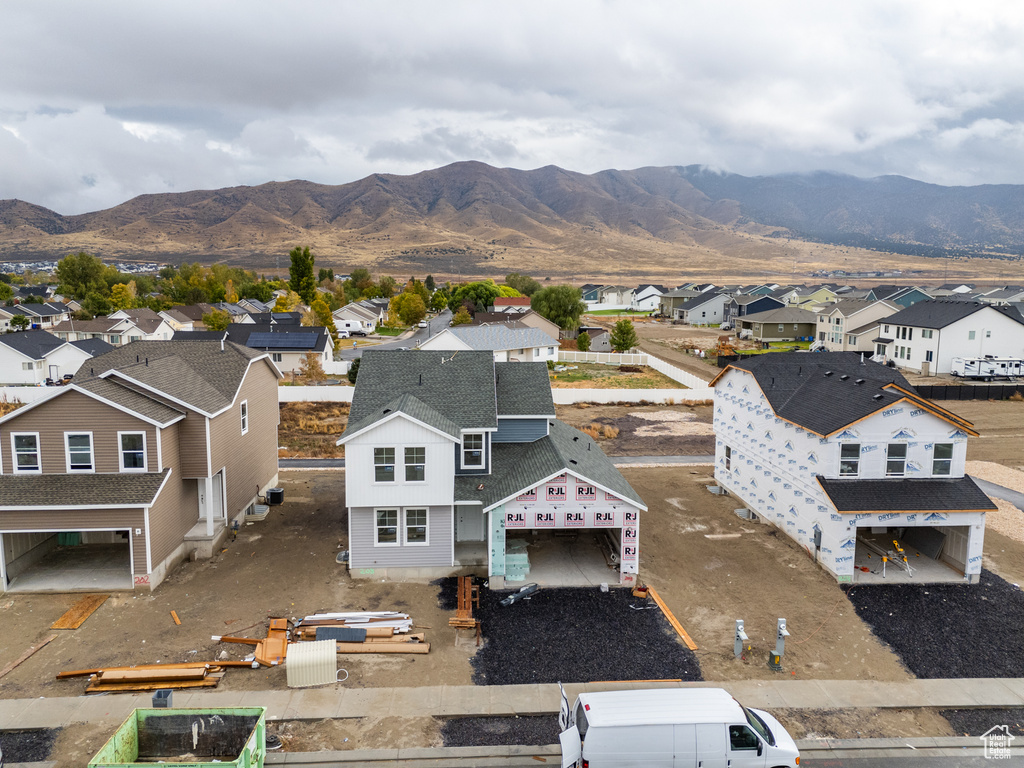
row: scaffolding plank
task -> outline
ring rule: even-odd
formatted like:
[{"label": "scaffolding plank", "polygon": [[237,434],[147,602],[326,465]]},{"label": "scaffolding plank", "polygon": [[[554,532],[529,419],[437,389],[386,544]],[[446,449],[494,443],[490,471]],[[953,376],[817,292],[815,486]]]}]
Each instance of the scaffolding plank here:
[{"label": "scaffolding plank", "polygon": [[24,652],[16,659],[4,666],[0,671],[0,679],[33,655],[42,648],[53,640],[57,638],[58,634],[51,634],[35,645]]},{"label": "scaffolding plank", "polygon": [[65,612],[50,628],[55,629],[77,629],[109,598],[109,594],[95,594],[85,596]]},{"label": "scaffolding plank", "polygon": [[688,634],[661,598],[653,587],[649,587],[649,594],[661,610],[667,619],[690,650],[697,650],[697,645]]}]

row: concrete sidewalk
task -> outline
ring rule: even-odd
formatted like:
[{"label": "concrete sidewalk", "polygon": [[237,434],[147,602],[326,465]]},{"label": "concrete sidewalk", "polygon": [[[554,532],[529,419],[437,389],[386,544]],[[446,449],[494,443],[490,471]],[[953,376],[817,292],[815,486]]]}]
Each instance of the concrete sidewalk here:
[{"label": "concrete sidewalk", "polygon": [[[249,706],[266,706],[269,719],[304,720],[369,717],[480,716],[537,715],[557,713],[560,704],[558,686],[550,684],[504,686],[442,686],[407,688],[348,688],[339,684],[320,688],[273,691],[222,691],[202,692],[174,691],[172,703],[175,708],[199,708]],[[1024,679],[1001,679],[910,680],[901,682],[782,680],[687,683],[598,683],[565,685],[570,701],[580,692],[661,687],[723,687],[747,706],[768,709],[837,709],[866,707],[889,708],[937,707],[945,708],[1024,707]],[[0,699],[0,729],[53,728],[81,722],[120,722],[135,708],[150,708],[152,696],[148,694],[26,699]]]}]

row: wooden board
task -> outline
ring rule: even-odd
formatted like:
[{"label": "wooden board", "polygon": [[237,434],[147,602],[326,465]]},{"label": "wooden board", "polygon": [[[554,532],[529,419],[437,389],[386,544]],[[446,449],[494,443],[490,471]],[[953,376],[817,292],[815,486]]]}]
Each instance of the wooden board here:
[{"label": "wooden board", "polygon": [[660,597],[653,587],[649,587],[649,593],[651,597],[662,611],[666,618],[673,627],[690,650],[697,650],[698,647],[679,622],[668,607]]},{"label": "wooden board", "polygon": [[57,634],[51,634],[39,643],[31,647],[20,655],[20,656],[3,667],[0,671],[0,679],[7,674],[53,640],[57,638]]},{"label": "wooden board", "polygon": [[115,683],[92,683],[85,689],[85,693],[114,692],[137,692],[167,689],[210,688],[218,686],[220,677],[208,677],[203,680],[197,681],[179,681],[173,682],[161,681],[157,682]]},{"label": "wooden board", "polygon": [[337,653],[398,653],[425,654],[429,652],[430,643],[383,643],[375,642],[353,643],[344,643],[338,642],[337,647]]},{"label": "wooden board", "polygon": [[105,684],[115,682],[133,682],[142,681],[146,682],[161,681],[194,680],[202,680],[207,676],[208,670],[204,665],[190,668],[155,670],[104,670],[98,674],[98,681]]},{"label": "wooden board", "polygon": [[56,621],[50,628],[55,629],[78,629],[92,613],[96,610],[109,598],[109,594],[96,594],[86,596],[77,602]]},{"label": "wooden board", "polygon": [[214,662],[196,662],[125,666],[63,671],[56,675],[56,679],[62,679],[97,674],[104,671],[151,670],[185,669],[206,666],[212,671],[218,667],[233,666],[251,666],[251,662],[235,661],[218,661]]}]

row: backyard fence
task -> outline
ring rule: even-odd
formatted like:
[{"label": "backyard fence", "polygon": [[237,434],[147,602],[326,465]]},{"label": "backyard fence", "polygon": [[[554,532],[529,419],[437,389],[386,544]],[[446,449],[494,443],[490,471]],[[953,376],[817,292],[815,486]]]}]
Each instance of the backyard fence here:
[{"label": "backyard fence", "polygon": [[1004,400],[1008,399],[1018,392],[1024,396],[1024,383],[1018,384],[994,385],[990,384],[966,385],[916,385],[915,388],[922,397],[933,400]]},{"label": "backyard fence", "polygon": [[559,362],[568,363],[594,363],[610,365],[624,365],[647,366],[692,389],[707,389],[708,381],[675,366],[668,362],[647,353],[617,353],[583,352],[568,350],[559,350],[558,355]]}]

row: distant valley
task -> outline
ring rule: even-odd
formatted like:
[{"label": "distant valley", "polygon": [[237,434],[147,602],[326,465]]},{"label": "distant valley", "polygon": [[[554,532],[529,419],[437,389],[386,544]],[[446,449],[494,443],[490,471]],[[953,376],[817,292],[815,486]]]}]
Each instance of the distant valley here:
[{"label": "distant valley", "polygon": [[319,264],[344,269],[360,265],[391,274],[490,275],[518,271],[563,278],[598,276],[632,281],[699,274],[711,279],[757,276],[801,279],[821,270],[880,271],[899,269],[924,279],[967,277],[997,281],[1012,279],[1024,250],[1024,186],[942,187],[893,176],[865,179],[830,173],[749,177],[711,172],[698,166],[649,168],[582,174],[552,166],[526,171],[463,162],[409,176],[378,174],[347,184],[331,186],[302,181],[276,182],[255,186],[141,196],[106,210],[67,217],[19,199],[0,201],[0,260],[51,258],[82,250],[110,259],[221,262],[273,271],[294,245],[310,246]]}]

